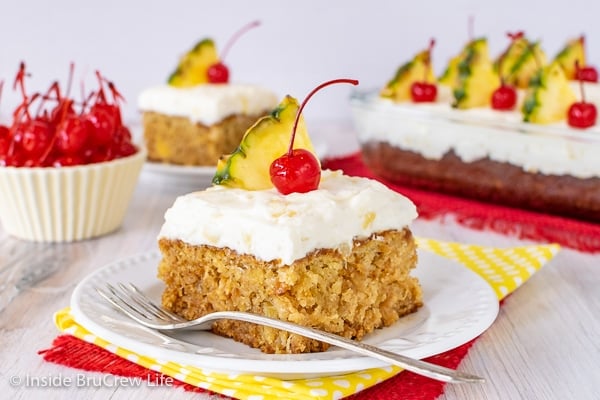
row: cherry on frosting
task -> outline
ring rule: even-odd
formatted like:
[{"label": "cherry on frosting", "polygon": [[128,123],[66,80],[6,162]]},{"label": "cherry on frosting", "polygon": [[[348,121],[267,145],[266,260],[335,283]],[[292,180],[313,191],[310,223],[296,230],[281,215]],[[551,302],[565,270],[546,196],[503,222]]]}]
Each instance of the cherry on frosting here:
[{"label": "cherry on frosting", "polygon": [[[517,101],[517,91],[513,86],[506,84],[504,76],[500,73],[502,69],[502,64],[504,61],[506,53],[501,56],[498,65],[498,70],[500,74],[500,86],[493,92],[491,100],[491,107],[496,110],[507,111],[515,108]],[[518,39],[522,38],[524,35],[524,31],[519,31],[515,33],[507,33],[507,35],[510,39],[512,43]]]},{"label": "cherry on frosting", "polygon": [[423,102],[434,102],[437,97],[437,89],[436,85],[431,83],[425,82],[414,82],[411,86],[411,97],[413,101],[418,103]]},{"label": "cherry on frosting", "polygon": [[[583,80],[579,78],[581,95],[581,101],[573,103],[569,108],[567,118],[569,125],[576,128],[587,128],[596,124],[597,116],[597,111],[596,106],[592,103],[585,102]],[[579,64],[576,60],[575,66],[577,72],[579,69]]]},{"label": "cherry on frosting", "polygon": [[597,110],[594,104],[588,103],[579,102],[571,105],[568,112],[568,122],[570,126],[578,128],[587,128],[595,125],[597,118]]},{"label": "cherry on frosting", "polygon": [[321,174],[321,170],[319,162],[315,156],[309,151],[305,149],[294,149],[294,141],[300,116],[305,105],[314,94],[323,88],[330,85],[340,83],[349,83],[355,85],[359,84],[357,80],[349,79],[336,79],[322,83],[311,91],[304,100],[297,111],[293,127],[288,151],[283,155],[273,161],[270,167],[270,177],[273,184],[279,192],[285,195],[296,192],[299,193],[305,193],[317,189],[320,181]]},{"label": "cherry on frosting", "polygon": [[210,66],[207,71],[208,81],[211,83],[228,83],[229,79],[229,70],[227,66],[220,61],[219,62]]},{"label": "cherry on frosting", "polygon": [[427,77],[431,66],[431,52],[435,44],[435,40],[431,38],[427,53],[426,66],[425,71],[425,75],[423,81],[419,81],[415,82],[411,85],[411,97],[414,102],[434,102],[437,97],[437,89],[436,85],[427,81]]},{"label": "cherry on frosting", "polygon": [[[592,66],[577,66],[576,64],[576,69],[575,78],[580,81],[593,82],[598,82],[598,73],[597,69]],[[582,46],[586,45],[585,44],[585,36],[582,35],[580,39]]]},{"label": "cherry on frosting", "polygon": [[491,104],[493,109],[505,111],[514,109],[517,102],[517,93],[514,87],[501,82],[501,86],[494,91],[492,95]]},{"label": "cherry on frosting", "polygon": [[598,82],[598,74],[597,69],[592,66],[587,66],[579,68],[576,71],[576,79],[580,81],[593,82]]}]

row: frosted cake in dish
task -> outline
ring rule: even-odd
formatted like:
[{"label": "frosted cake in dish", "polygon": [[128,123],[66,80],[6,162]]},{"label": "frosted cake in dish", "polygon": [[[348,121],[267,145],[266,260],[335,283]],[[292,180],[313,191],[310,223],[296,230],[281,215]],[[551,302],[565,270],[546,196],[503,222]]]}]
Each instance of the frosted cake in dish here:
[{"label": "frosted cake in dish", "polygon": [[[433,101],[417,102],[405,97],[400,99],[394,97],[390,81],[383,90],[355,92],[351,100],[354,120],[365,163],[378,175],[395,182],[503,204],[589,220],[600,221],[600,133],[600,127],[594,123],[585,128],[573,127],[569,116],[571,105],[578,104],[600,106],[600,86],[594,82],[583,82],[585,98],[582,99],[581,82],[570,79],[561,54],[568,54],[567,47],[549,63],[537,69],[534,55],[530,55],[530,68],[525,76],[518,79],[513,76],[515,101],[511,109],[496,109],[492,103],[492,94],[503,85],[509,85],[497,75],[503,58],[491,61],[483,38],[465,45],[462,61],[451,61],[445,73],[437,80],[428,81],[437,87],[437,95]],[[539,48],[529,43],[527,50],[535,55]],[[459,67],[451,79],[453,63]],[[465,67],[469,55],[471,64]],[[479,58],[479,65],[471,60]],[[523,87],[523,82],[532,82]]]}]

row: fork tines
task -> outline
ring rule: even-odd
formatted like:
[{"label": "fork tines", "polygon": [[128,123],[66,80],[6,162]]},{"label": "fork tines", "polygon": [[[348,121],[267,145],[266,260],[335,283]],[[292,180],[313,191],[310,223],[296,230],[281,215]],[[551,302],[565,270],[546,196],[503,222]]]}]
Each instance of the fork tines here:
[{"label": "fork tines", "polygon": [[106,300],[125,313],[136,320],[143,319],[147,322],[167,322],[171,323],[175,320],[180,321],[184,321],[182,318],[158,305],[153,301],[132,283],[125,284],[119,283],[114,286],[107,282],[106,286],[107,290],[95,287],[96,291]]}]

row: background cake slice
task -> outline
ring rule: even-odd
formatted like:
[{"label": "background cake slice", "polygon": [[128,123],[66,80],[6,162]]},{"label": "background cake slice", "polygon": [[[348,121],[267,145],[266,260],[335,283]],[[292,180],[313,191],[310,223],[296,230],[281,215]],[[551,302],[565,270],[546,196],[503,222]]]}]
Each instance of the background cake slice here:
[{"label": "background cake slice", "polygon": [[138,108],[143,114],[144,139],[148,152],[148,160],[172,164],[198,166],[215,166],[218,159],[222,154],[232,152],[240,141],[246,131],[256,120],[270,112],[277,103],[277,97],[273,92],[257,85],[229,83],[229,70],[223,61],[228,50],[238,37],[250,29],[259,25],[258,21],[254,21],[235,33],[224,48],[223,54],[219,57],[213,40],[209,38],[201,39],[187,52],[181,58],[176,68],[169,77],[166,84],[146,89],[139,95]]},{"label": "background cake slice", "polygon": [[138,100],[138,107],[143,113],[144,138],[148,152],[148,160],[183,165],[215,166],[221,154],[233,151],[240,141],[247,129],[261,117],[269,113],[277,103],[277,97],[270,90],[254,85],[230,84],[203,84],[190,87],[176,87],[165,85],[149,88],[142,92]]}]

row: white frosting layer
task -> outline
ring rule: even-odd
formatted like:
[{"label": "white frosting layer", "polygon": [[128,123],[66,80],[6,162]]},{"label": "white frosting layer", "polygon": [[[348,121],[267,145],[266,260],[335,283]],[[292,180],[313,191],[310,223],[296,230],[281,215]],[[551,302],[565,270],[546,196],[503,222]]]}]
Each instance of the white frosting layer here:
[{"label": "white frosting layer", "polygon": [[138,108],[142,111],[150,111],[175,116],[188,117],[192,122],[210,125],[217,123],[229,116],[234,114],[253,115],[272,110],[278,103],[278,97],[272,92],[264,88],[253,85],[231,84],[204,84],[186,88],[178,88],[166,84],[149,88],[143,91],[138,98]]},{"label": "white frosting layer", "polygon": [[[439,159],[451,149],[466,163],[487,157],[495,161],[508,163],[522,167],[525,171],[556,175],[570,175],[581,178],[600,177],[600,125],[583,130],[568,127],[566,122],[543,125],[522,122],[520,111],[503,112],[485,108],[462,110],[453,109],[448,98],[450,93],[442,91],[440,100],[435,103],[396,103],[378,97],[376,92],[352,98],[353,115],[360,142],[377,141],[387,142],[396,147],[416,152],[430,159]],[[600,112],[600,84],[586,84],[586,100],[595,103]]]},{"label": "white frosting layer", "polygon": [[317,249],[326,248],[350,248],[354,238],[365,238],[376,232],[392,229],[401,229],[409,225],[417,216],[416,208],[411,201],[374,180],[343,175],[340,171],[323,170],[319,189],[305,193],[281,194],[274,189],[253,191],[214,186],[205,190],[178,197],[171,208],[165,214],[165,221],[158,238],[179,239],[191,245],[207,245],[229,248],[243,254],[250,254],[264,261],[278,260],[287,265]]}]

